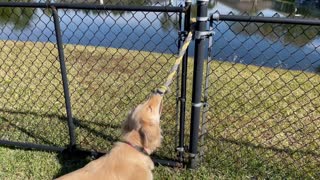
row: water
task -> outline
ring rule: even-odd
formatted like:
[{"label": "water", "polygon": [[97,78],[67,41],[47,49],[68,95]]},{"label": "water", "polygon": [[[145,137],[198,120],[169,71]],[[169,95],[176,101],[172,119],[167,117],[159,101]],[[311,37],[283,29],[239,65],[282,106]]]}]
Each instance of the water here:
[{"label": "water", "polygon": [[[315,71],[320,64],[320,31],[319,27],[261,24],[255,24],[224,22],[215,22],[215,31],[213,51],[213,57],[218,60],[272,67],[310,71]],[[177,53],[178,35],[178,16],[174,13],[119,12],[59,10],[64,43],[131,49],[165,53]],[[4,40],[8,39],[15,40],[28,41],[55,42],[54,27],[50,11],[42,9],[0,8],[0,39]],[[291,3],[276,1],[261,1],[257,0],[241,2],[238,0],[222,0],[220,1],[210,1],[209,6],[209,13],[213,13],[218,10],[222,14],[227,14],[231,11],[235,14],[242,14],[245,10],[250,15],[256,15],[262,12],[264,16],[273,16],[276,12],[281,17],[290,15],[299,16],[305,16],[309,18],[320,18],[320,7],[319,2],[313,1],[302,1]],[[190,56],[194,53],[193,45],[191,45]],[[173,5],[182,3],[174,0]],[[170,2],[162,1],[161,4],[169,4]],[[194,16],[195,6],[192,10]],[[138,0],[137,4],[142,4]]]}]

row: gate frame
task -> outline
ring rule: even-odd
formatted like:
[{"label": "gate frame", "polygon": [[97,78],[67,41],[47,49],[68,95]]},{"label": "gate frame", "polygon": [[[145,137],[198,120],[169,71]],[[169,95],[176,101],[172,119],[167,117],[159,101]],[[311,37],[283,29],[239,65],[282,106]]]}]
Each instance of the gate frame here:
[{"label": "gate frame", "polygon": [[[0,2],[0,7],[25,8],[43,8],[52,10],[52,14],[56,39],[60,69],[61,76],[63,84],[63,90],[65,102],[66,116],[68,125],[69,139],[69,145],[66,147],[61,147],[25,142],[2,140],[0,138],[0,145],[25,149],[33,149],[47,151],[59,152],[71,156],[87,156],[98,157],[103,155],[104,153],[97,152],[95,151],[83,150],[77,147],[75,132],[75,127],[73,119],[72,112],[67,74],[66,70],[63,46],[60,24],[58,12],[59,9],[93,10],[116,11],[129,11],[152,12],[179,13],[179,19],[183,13],[189,19],[185,21],[184,31],[189,29],[186,25],[190,25],[191,1],[187,0],[185,7],[181,6],[180,7],[172,6],[147,6],[125,5],[108,5],[86,4],[58,3],[39,3],[17,2]],[[158,158],[153,155],[152,160],[157,164],[174,167],[184,167],[184,160]],[[176,113],[180,113],[180,123],[179,140],[184,139],[185,113],[185,108],[184,110]],[[182,107],[184,107],[185,102],[183,98],[186,94],[186,87],[181,89],[182,98],[180,99]],[[186,77],[186,68],[183,68],[182,75]],[[182,78],[183,83],[186,85],[186,78]],[[186,66],[187,57],[185,57],[184,66]],[[178,144],[185,144],[181,140]]]}]

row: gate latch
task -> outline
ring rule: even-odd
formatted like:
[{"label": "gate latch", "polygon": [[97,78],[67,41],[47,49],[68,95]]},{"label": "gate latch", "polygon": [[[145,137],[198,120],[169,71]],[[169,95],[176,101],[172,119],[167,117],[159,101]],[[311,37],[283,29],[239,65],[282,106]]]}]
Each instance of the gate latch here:
[{"label": "gate latch", "polygon": [[203,39],[207,37],[210,37],[215,34],[214,33],[213,31],[195,31],[194,35],[194,39]]}]

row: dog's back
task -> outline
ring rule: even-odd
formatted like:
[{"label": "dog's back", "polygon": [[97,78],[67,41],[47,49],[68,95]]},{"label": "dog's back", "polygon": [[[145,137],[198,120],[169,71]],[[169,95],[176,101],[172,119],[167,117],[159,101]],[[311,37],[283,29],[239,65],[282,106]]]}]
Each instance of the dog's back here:
[{"label": "dog's back", "polygon": [[91,180],[114,179],[153,179],[151,171],[153,168],[153,163],[149,157],[142,154],[136,151],[135,149],[126,147],[128,145],[119,143],[112,149],[110,153],[98,159],[91,162],[84,167],[78,170],[57,179],[61,180],[66,179],[70,180],[74,179],[75,180],[85,180],[93,179]]}]

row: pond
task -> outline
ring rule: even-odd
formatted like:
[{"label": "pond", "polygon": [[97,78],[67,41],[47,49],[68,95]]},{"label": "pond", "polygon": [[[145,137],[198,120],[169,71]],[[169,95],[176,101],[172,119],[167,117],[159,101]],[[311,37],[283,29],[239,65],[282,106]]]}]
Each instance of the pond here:
[{"label": "pond", "polygon": [[[320,27],[263,24],[256,24],[225,22],[220,21],[215,23],[215,32],[213,50],[213,57],[218,60],[272,67],[276,67],[308,71],[316,71],[320,63],[320,38]],[[115,12],[72,10],[59,10],[59,13],[64,43],[131,49],[165,53],[177,53],[178,31],[178,17],[175,13],[131,12]],[[0,39],[4,40],[8,39],[15,40],[28,41],[55,42],[54,27],[50,11],[42,9],[0,8]],[[320,5],[319,1],[311,1],[303,0],[291,2],[287,1],[263,0],[244,1],[234,0],[222,0],[220,1],[210,1],[209,6],[209,12],[213,13],[218,10],[222,14],[227,14],[231,11],[235,14],[241,14],[246,11],[250,15],[262,14],[269,17],[274,15],[282,17],[292,14],[296,16],[304,16],[310,18],[320,18]],[[177,5],[183,3],[179,1],[161,1],[161,4],[170,4]],[[193,45],[188,55],[192,56],[194,52]],[[135,4],[143,4],[142,0],[138,0]],[[195,7],[192,10],[194,15]],[[149,3],[154,4],[151,0]]]}]

